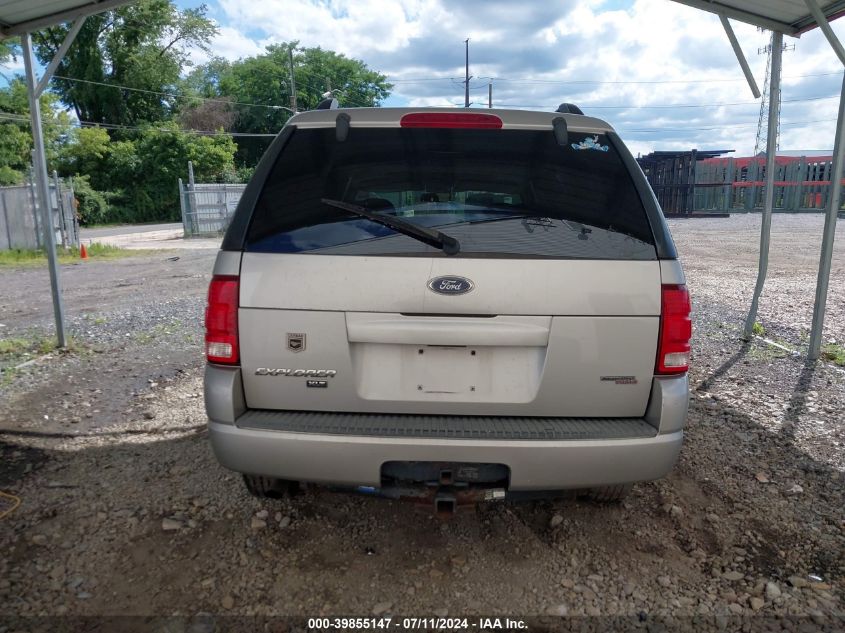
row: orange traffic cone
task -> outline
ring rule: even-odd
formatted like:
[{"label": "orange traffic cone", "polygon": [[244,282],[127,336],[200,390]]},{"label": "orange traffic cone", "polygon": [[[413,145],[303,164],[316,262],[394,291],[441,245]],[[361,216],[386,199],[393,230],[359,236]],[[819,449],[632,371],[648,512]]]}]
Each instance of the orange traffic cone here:
[{"label": "orange traffic cone", "polygon": [[80,249],[80,258],[84,260],[88,259],[88,255],[86,247],[84,244],[81,244]]}]

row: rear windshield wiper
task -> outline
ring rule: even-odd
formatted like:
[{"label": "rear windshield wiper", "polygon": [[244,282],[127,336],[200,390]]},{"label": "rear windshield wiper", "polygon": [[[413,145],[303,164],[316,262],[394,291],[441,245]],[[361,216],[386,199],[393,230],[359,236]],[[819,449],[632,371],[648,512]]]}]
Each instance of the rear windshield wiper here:
[{"label": "rear windshield wiper", "polygon": [[361,206],[337,200],[323,198],[321,200],[324,204],[344,210],[392,229],[441,250],[448,255],[457,254],[460,250],[460,244],[458,240],[437,230],[421,226],[394,216],[388,216],[373,212]]}]

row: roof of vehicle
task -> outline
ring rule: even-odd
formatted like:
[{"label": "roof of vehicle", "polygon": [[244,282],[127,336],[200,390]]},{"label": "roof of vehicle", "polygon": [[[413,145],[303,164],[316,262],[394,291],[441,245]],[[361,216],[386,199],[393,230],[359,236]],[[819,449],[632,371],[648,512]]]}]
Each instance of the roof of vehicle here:
[{"label": "roof of vehicle", "polygon": [[410,108],[377,107],[379,108],[346,108],[315,110],[300,113],[291,118],[288,123],[301,128],[335,126],[339,113],[347,113],[350,118],[350,127],[398,127],[403,116],[410,113],[489,114],[497,116],[502,120],[502,129],[551,129],[553,120],[562,116],[566,121],[568,130],[577,132],[598,133],[610,132],[614,129],[605,121],[588,116],[564,113],[507,109]]}]

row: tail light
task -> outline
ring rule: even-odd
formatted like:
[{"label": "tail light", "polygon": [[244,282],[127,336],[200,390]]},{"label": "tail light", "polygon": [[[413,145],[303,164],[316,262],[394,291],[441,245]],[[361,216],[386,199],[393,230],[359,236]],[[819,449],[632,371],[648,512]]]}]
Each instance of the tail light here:
[{"label": "tail light", "polygon": [[656,374],[679,374],[688,371],[690,356],[690,342],[692,331],[690,314],[691,306],[689,294],[685,285],[662,285],[660,333],[656,369]]},{"label": "tail light", "polygon": [[208,302],[205,315],[205,345],[207,362],[223,364],[237,364],[239,360],[238,337],[238,321],[237,316],[238,310],[239,280],[238,276],[214,275],[211,281],[208,293]]}]

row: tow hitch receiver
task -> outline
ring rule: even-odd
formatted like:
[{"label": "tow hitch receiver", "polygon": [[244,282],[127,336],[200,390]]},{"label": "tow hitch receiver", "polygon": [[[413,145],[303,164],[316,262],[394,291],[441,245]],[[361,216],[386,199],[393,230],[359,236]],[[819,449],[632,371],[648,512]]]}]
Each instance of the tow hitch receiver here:
[{"label": "tow hitch receiver", "polygon": [[449,517],[462,507],[471,507],[481,502],[506,500],[509,471],[506,466],[499,464],[436,462],[386,462],[381,468],[381,487],[359,486],[355,490],[360,493],[381,497],[412,502],[418,505],[433,505],[435,513],[441,517]]},{"label": "tow hitch receiver", "polygon": [[449,516],[455,513],[457,502],[455,496],[441,489],[436,493],[434,501],[435,511],[438,516]]},{"label": "tow hitch receiver", "polygon": [[353,490],[357,493],[391,499],[410,502],[420,505],[433,505],[436,514],[444,518],[453,515],[459,508],[476,506],[479,502],[500,501],[507,499],[507,491],[503,488],[475,488],[467,486],[442,486],[432,483],[427,485],[403,486],[399,485],[382,487],[360,486]]}]

